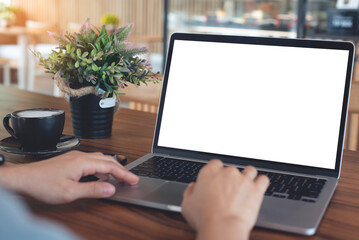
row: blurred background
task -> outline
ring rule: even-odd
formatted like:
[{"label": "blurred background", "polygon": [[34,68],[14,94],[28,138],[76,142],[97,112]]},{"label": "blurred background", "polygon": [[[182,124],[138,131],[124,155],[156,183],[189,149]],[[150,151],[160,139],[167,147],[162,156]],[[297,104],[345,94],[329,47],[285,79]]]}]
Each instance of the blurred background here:
[{"label": "blurred background", "polygon": [[[82,23],[89,17],[94,26],[107,25],[107,29],[114,29],[125,24],[133,23],[134,27],[129,39],[138,46],[146,46],[150,52],[145,57],[152,63],[154,71],[163,73],[164,64],[169,37],[174,32],[204,33],[291,38],[303,38],[341,40],[351,41],[357,46],[359,39],[359,1],[341,0],[188,0],[0,0],[0,83],[55,96],[61,95],[55,87],[51,76],[45,74],[35,58],[29,53],[28,49],[36,49],[46,56],[57,46],[47,35],[46,31],[63,32],[73,32],[78,31]],[[127,94],[123,98],[122,106],[144,111],[157,112],[160,85],[143,88],[126,88]],[[359,73],[357,62],[355,62],[348,123],[348,132],[345,144],[347,149],[358,150],[359,114]]]}]

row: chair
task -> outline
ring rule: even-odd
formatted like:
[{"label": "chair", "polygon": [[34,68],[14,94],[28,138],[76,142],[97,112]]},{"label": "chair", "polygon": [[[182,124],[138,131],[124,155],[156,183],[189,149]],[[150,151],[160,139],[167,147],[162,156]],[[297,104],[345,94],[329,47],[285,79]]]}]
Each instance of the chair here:
[{"label": "chair", "polygon": [[[31,37],[30,43],[31,47],[30,48],[39,52],[46,58],[52,51],[56,49],[57,44],[39,43],[39,37],[43,35],[48,31],[52,31],[56,29],[55,25],[43,22],[38,22],[28,20],[30,21],[26,21],[26,26]],[[28,91],[35,91],[35,78],[51,78],[52,75],[45,73],[43,67],[39,63],[35,56],[31,53],[29,53],[28,60]],[[60,93],[54,81],[53,85],[52,94],[59,97]]]},{"label": "chair", "polygon": [[[0,65],[3,69],[4,73],[3,78],[4,76],[4,85],[11,85],[11,80],[10,75],[11,69],[17,69],[19,72],[18,66],[18,62],[22,57],[21,50],[18,45],[5,44],[0,46]],[[19,88],[23,88],[25,87],[25,83],[21,81],[21,80],[18,76],[18,80],[17,84]]]},{"label": "chair", "polygon": [[0,58],[0,67],[4,68],[3,69],[3,84],[6,86],[10,86],[11,82],[10,73],[10,61],[8,59]]},{"label": "chair", "polygon": [[120,101],[121,99],[120,106],[122,107],[129,108],[135,110],[156,113],[158,110],[158,108],[161,91],[161,83],[155,84],[150,82],[147,86],[145,85],[138,86],[130,85],[122,91],[126,94],[120,97]]}]

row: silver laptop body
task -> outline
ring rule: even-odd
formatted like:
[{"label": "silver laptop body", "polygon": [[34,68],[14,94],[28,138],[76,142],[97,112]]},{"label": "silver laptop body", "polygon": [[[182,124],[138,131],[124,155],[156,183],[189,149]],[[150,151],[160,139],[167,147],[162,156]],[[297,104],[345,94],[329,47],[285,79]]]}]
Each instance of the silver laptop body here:
[{"label": "silver laptop body", "polygon": [[[205,163],[214,158],[220,159],[227,165],[242,167],[254,165],[258,170],[327,180],[318,198],[288,199],[285,193],[265,197],[255,226],[307,235],[314,235],[339,180],[352,69],[354,47],[351,43],[343,42],[226,36],[174,33],[171,38],[167,60],[158,115],[151,153],[144,156],[126,166],[130,171],[155,156],[160,156]],[[183,191],[188,187],[186,183],[142,176],[136,186],[121,185],[112,180],[118,190],[112,200],[166,210],[180,212]]]}]

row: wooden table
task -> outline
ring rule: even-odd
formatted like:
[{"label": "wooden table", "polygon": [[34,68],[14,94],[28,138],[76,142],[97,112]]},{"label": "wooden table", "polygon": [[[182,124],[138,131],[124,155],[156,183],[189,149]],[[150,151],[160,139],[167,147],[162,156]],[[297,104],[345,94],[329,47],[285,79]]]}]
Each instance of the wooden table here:
[{"label": "wooden table", "polygon": [[[68,204],[60,205],[47,205],[28,197],[24,197],[31,210],[37,215],[52,219],[65,225],[79,235],[87,239],[194,239],[195,235],[183,219],[180,214],[113,202],[107,200],[85,199]],[[338,187],[320,226],[316,235],[311,237],[307,237],[262,229],[255,229],[251,235],[251,239],[316,239],[358,239],[359,233],[359,152],[344,151],[344,157],[341,176]],[[149,113],[125,109],[121,109],[114,119],[113,136],[107,139],[95,140],[82,140],[79,150],[93,150],[126,155],[130,162],[150,151],[156,115]],[[1,116],[16,110],[37,107],[48,107],[64,109],[66,114],[65,134],[72,134],[71,124],[68,104],[65,100],[24,91],[8,87],[0,86],[0,99],[1,105],[0,110]],[[6,158],[12,162],[21,163],[30,162],[35,160],[24,156],[5,153]],[[4,128],[0,128],[0,138],[9,136]]]}]

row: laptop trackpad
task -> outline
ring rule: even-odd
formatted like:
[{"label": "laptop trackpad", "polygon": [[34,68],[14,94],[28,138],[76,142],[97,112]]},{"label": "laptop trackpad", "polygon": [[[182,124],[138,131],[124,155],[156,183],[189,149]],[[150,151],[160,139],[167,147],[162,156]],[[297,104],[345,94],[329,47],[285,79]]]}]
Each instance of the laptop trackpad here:
[{"label": "laptop trackpad", "polygon": [[116,188],[116,194],[113,196],[109,198],[111,199],[121,199],[125,198],[134,199],[141,199],[166,183],[166,181],[159,179],[150,178],[146,177],[140,177],[138,184],[130,186],[130,185],[118,183],[117,182],[116,180],[112,179],[110,181]]},{"label": "laptop trackpad", "polygon": [[150,194],[145,196],[143,200],[154,202],[171,205],[178,206],[180,206],[182,201],[183,195],[183,193],[187,186],[187,184],[172,182],[167,182],[160,187],[156,189],[151,193]]}]

